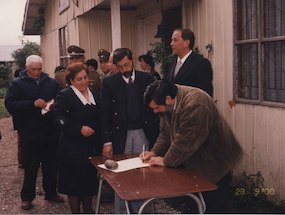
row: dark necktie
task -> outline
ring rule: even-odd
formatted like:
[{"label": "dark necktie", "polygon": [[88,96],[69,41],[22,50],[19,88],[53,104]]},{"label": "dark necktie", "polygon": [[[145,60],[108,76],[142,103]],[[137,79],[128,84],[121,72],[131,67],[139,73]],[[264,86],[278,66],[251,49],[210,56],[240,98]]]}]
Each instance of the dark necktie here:
[{"label": "dark necktie", "polygon": [[132,84],[133,82],[132,77],[130,77],[129,80],[129,84]]}]

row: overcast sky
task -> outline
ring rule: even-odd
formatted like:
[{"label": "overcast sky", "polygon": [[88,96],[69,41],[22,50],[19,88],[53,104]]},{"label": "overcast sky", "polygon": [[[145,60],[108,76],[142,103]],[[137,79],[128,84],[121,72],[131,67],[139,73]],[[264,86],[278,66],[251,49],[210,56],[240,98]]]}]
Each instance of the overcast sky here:
[{"label": "overcast sky", "polygon": [[[26,0],[1,0],[0,13],[0,45],[20,45],[21,43],[19,37],[23,36],[22,27],[23,20]],[[39,40],[39,36],[24,36],[24,41],[28,40],[32,42],[36,42],[39,43],[40,39]]]}]

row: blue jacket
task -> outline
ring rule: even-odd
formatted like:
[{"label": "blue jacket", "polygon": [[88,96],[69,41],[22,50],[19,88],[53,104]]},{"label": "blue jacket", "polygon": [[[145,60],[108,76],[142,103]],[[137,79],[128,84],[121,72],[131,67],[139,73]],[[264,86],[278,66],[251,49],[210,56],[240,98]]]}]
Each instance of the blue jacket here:
[{"label": "blue jacket", "polygon": [[5,99],[5,105],[9,113],[13,116],[14,120],[14,126],[19,132],[23,132],[34,133],[38,131],[49,133],[49,131],[52,131],[52,111],[44,115],[41,114],[41,109],[34,106],[34,101],[40,98],[46,101],[49,101],[55,97],[59,91],[59,87],[56,81],[48,76],[46,73],[42,73],[40,78],[38,82],[31,78],[27,75],[26,70],[21,72],[19,77],[11,81],[8,88]]}]

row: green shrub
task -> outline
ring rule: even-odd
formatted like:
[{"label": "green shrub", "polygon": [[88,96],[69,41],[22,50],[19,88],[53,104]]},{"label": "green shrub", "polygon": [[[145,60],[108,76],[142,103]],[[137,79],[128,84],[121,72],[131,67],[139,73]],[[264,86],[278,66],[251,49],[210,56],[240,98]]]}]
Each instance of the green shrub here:
[{"label": "green shrub", "polygon": [[9,63],[7,64],[0,64],[0,88],[3,88],[8,87],[9,84],[12,79],[12,71],[11,64]]},{"label": "green shrub", "polygon": [[4,99],[1,98],[0,101],[0,119],[3,118],[10,117],[10,115],[7,110],[4,104]]},{"label": "green shrub", "polygon": [[3,118],[10,117],[10,115],[7,110],[4,104],[4,99],[6,94],[7,88],[0,88],[0,119]]},{"label": "green shrub", "polygon": [[4,99],[6,94],[7,88],[0,88],[0,99]]},{"label": "green shrub", "polygon": [[230,213],[285,213],[285,205],[283,201],[279,202],[280,201],[273,201],[269,199],[270,196],[273,197],[275,193],[274,187],[264,187],[264,179],[260,171],[255,174],[248,174],[244,172],[239,176],[233,178],[230,202]]}]

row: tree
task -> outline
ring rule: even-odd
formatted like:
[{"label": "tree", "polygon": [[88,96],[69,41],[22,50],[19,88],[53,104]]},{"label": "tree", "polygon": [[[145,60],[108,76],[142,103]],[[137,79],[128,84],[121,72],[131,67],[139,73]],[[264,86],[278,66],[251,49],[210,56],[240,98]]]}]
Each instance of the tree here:
[{"label": "tree", "polygon": [[155,63],[160,64],[161,73],[162,73],[164,79],[167,75],[167,73],[170,62],[173,60],[174,56],[172,53],[172,51],[170,45],[165,43],[164,41],[160,42],[151,43],[151,48],[152,49],[147,52],[154,58]]},{"label": "tree", "polygon": [[28,41],[22,41],[23,45],[24,44],[23,48],[19,49],[18,49],[12,53],[12,57],[14,58],[15,62],[18,67],[19,68],[23,68],[25,67],[25,63],[26,59],[29,55],[39,55],[40,53],[40,47],[37,43]]}]

